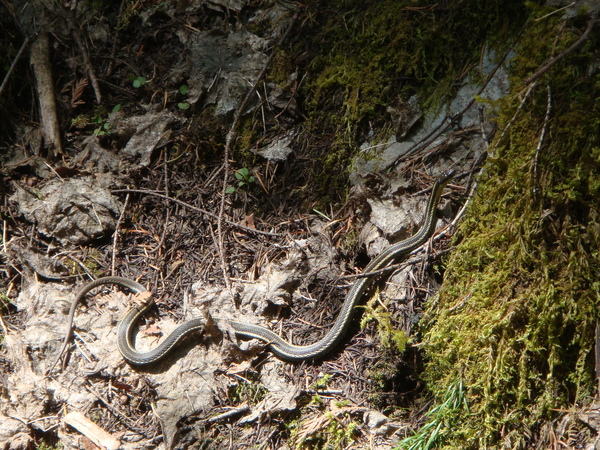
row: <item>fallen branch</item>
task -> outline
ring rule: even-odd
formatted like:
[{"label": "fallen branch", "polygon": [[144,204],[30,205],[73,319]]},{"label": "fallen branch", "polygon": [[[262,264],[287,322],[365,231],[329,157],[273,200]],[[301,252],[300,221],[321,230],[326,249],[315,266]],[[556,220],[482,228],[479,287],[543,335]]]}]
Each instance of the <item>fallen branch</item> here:
[{"label": "fallen branch", "polygon": [[117,450],[121,446],[119,440],[113,435],[96,424],[83,414],[77,411],[73,411],[66,415],[63,420],[65,424],[73,427],[97,446],[102,447],[108,450]]}]

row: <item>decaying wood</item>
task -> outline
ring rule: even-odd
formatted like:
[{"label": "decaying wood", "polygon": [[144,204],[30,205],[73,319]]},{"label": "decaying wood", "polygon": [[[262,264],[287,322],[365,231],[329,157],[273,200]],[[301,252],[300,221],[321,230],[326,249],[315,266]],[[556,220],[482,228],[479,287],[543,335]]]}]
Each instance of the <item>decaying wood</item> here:
[{"label": "decaying wood", "polygon": [[119,440],[92,421],[80,412],[75,411],[66,415],[63,420],[65,424],[73,427],[89,439],[100,448],[105,448],[108,450],[114,449],[115,450],[119,448],[120,444]]},{"label": "decaying wood", "polygon": [[58,155],[62,155],[63,151],[58,121],[57,110],[52,73],[52,68],[50,60],[50,50],[48,34],[43,32],[33,41],[31,51],[30,62],[33,67],[36,81],[36,90],[38,95],[38,99],[40,119],[40,130],[44,141],[44,145],[48,151],[48,156],[52,159]]}]

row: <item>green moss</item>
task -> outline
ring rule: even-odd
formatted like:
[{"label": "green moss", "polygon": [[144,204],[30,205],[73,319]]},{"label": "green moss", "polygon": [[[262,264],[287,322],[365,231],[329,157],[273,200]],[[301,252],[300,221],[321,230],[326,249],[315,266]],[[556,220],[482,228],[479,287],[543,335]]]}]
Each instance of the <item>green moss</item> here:
[{"label": "green moss", "polygon": [[315,186],[320,198],[327,200],[333,195],[342,196],[350,162],[358,150],[358,145],[372,129],[382,125],[386,106],[417,93],[424,99],[427,107],[437,108],[451,97],[457,80],[466,73],[468,67],[476,64],[483,44],[489,36],[490,41],[504,42],[509,34],[519,27],[524,17],[522,1],[506,1],[501,4],[480,0],[463,1],[451,0],[446,2],[385,0],[378,2],[365,2],[357,0],[321,2],[310,10],[319,11],[322,15],[311,18],[318,24],[308,41],[307,47],[314,53],[315,48],[321,49],[308,63],[306,81],[300,86],[309,123],[306,129],[310,141],[325,145],[313,145],[315,152],[321,152],[315,170]]},{"label": "green moss", "polygon": [[253,405],[257,404],[267,396],[268,390],[263,385],[258,383],[253,379],[252,382],[242,381],[233,385],[229,389],[228,396],[230,400],[235,406],[243,403],[248,403]]},{"label": "green moss", "polygon": [[42,442],[38,444],[37,443],[36,450],[62,450],[64,447],[62,443],[50,444],[44,443],[46,442]]},{"label": "green moss", "polygon": [[255,164],[257,157],[250,149],[254,149],[257,141],[261,136],[260,131],[257,127],[257,123],[253,117],[249,116],[242,118],[238,135],[235,152],[236,159],[239,164],[244,167],[251,167]]},{"label": "green moss", "polygon": [[[101,275],[100,269],[100,265],[99,261],[102,261],[103,255],[100,251],[92,248],[87,252],[86,257],[83,263],[86,272],[97,276]],[[82,273],[82,269],[79,263],[73,260],[69,259],[65,259],[63,263],[68,270],[71,275],[77,275]]]},{"label": "green moss", "polygon": [[282,49],[278,49],[272,61],[268,76],[270,81],[271,80],[282,88],[286,86],[289,80],[290,76],[294,71],[294,66],[290,54]]},{"label": "green moss", "polygon": [[[595,390],[593,363],[594,328],[598,319],[600,257],[600,215],[597,208],[600,203],[600,108],[596,100],[600,95],[599,75],[586,76],[586,56],[599,44],[594,36],[577,52],[552,68],[536,87],[503,140],[492,145],[493,157],[489,159],[476,196],[457,234],[457,246],[448,264],[444,286],[436,303],[431,305],[422,324],[429,361],[424,376],[434,397],[441,400],[448,388],[459,376],[463,377],[470,410],[455,427],[444,448],[498,448],[509,441],[511,448],[527,448],[529,442],[522,436],[531,436],[545,423],[557,418],[560,409],[586,402]],[[522,82],[552,55],[571,45],[579,37],[556,16],[529,23],[512,64],[513,93],[501,102],[499,129],[504,129],[521,103],[523,91]],[[538,155],[536,150],[548,103],[546,85],[551,89],[552,105],[547,137]]]},{"label": "green moss", "polygon": [[[418,93],[427,108],[440,108],[452,95],[459,79],[476,66],[484,43],[497,45],[510,39],[525,18],[521,1],[504,1],[501,5],[484,0],[449,0],[441,3],[428,0],[385,0],[377,2],[364,2],[360,0],[311,0],[297,22],[300,33],[277,51],[268,72],[269,80],[284,87],[295,70],[301,75],[297,83],[295,95],[304,124],[296,140],[293,156],[285,163],[290,164],[289,171],[298,174],[295,189],[303,194],[301,201],[306,211],[344,202],[347,194],[348,176],[354,156],[358,154],[360,145],[375,130],[385,129],[383,139],[387,139],[393,130],[387,126],[386,107],[391,104],[395,105]],[[290,117],[269,116],[272,111],[265,107],[256,117],[245,117],[239,132],[233,157],[244,167],[251,167],[259,160],[249,152],[265,138],[265,128],[270,135]]]},{"label": "green moss", "polygon": [[386,304],[382,303],[380,296],[376,292],[369,300],[365,306],[365,311],[361,318],[361,328],[364,328],[368,322],[375,321],[380,342],[383,347],[388,349],[392,348],[399,352],[403,352],[405,350],[408,338],[405,332],[397,329],[393,326],[391,314]]}]

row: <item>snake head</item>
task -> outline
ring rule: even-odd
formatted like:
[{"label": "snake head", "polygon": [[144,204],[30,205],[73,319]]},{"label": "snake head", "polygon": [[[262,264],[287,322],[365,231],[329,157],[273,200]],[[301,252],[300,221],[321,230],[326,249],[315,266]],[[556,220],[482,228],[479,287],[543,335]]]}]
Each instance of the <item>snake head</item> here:
[{"label": "snake head", "polygon": [[439,186],[445,186],[455,175],[455,170],[453,169],[449,169],[441,174],[437,179],[435,183],[434,190]]}]

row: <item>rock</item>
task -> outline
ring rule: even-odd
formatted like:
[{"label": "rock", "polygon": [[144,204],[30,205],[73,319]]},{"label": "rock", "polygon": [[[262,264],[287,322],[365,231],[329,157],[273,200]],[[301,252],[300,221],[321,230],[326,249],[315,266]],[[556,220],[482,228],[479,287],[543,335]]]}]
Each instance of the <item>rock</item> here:
[{"label": "rock", "polygon": [[188,96],[191,104],[195,103],[204,96],[207,105],[215,105],[215,115],[224,115],[235,110],[247,92],[249,87],[258,77],[268,58],[264,51],[267,47],[267,41],[246,31],[240,30],[228,34],[224,34],[214,31],[208,31],[200,33],[189,42],[190,58],[191,64]]},{"label": "rock", "polygon": [[285,136],[285,137],[278,139],[273,140],[270,144],[263,148],[257,151],[257,153],[265,158],[270,161],[285,161],[291,152],[292,154],[292,149],[290,148],[291,140],[291,136]]},{"label": "rock", "polygon": [[407,428],[406,424],[390,420],[389,418],[382,413],[376,410],[367,410],[363,416],[363,420],[367,426],[371,434],[381,436],[390,436],[398,430]]},{"label": "rock", "polygon": [[127,142],[121,153],[128,156],[139,158],[139,165],[143,167],[149,166],[152,160],[152,155],[155,149],[167,142],[170,136],[170,127],[172,123],[178,120],[176,116],[167,111],[163,111],[155,113],[150,112],[142,115],[127,117],[121,110],[110,115],[109,122],[111,134],[122,139],[126,139]]},{"label": "rock", "polygon": [[[502,97],[508,92],[509,84],[507,71],[501,66],[481,92],[482,85],[468,77],[444,110],[423,115],[415,97],[411,97],[408,101],[399,101],[397,105],[387,106],[396,130],[396,135],[384,140],[369,139],[362,144],[360,154],[355,158],[350,178],[352,184],[358,184],[370,172],[383,172],[390,168],[397,160],[407,157],[417,151],[423,154],[443,148],[452,148],[455,155],[457,151],[469,154],[474,161],[485,148],[485,142],[479,131],[482,126],[481,122],[480,107],[486,108],[483,126],[488,136],[494,126],[489,119],[495,113],[490,103]],[[482,63],[482,76],[488,76],[496,67],[496,55],[491,51],[485,53]],[[434,139],[433,130],[446,130]],[[468,160],[456,158],[463,164]],[[473,99],[478,100],[468,106]],[[481,102],[482,98],[491,102]]]},{"label": "rock", "polygon": [[95,180],[83,179],[71,179],[67,180],[52,180],[38,190],[31,188],[25,188],[16,184],[16,192],[10,199],[18,204],[19,212],[25,216],[28,221],[35,222],[39,231],[46,236],[55,238],[62,243],[86,244],[103,237],[110,236],[115,229],[122,205],[106,190],[101,187]]}]

